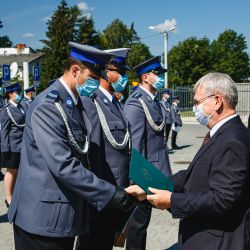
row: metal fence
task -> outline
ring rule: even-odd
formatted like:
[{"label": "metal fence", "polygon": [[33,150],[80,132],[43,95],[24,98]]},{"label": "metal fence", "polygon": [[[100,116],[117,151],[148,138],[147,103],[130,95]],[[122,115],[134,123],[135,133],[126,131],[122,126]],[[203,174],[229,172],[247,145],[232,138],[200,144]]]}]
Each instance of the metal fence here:
[{"label": "metal fence", "polygon": [[[177,87],[173,89],[169,89],[171,90],[172,97],[178,95],[180,98],[180,102],[179,106],[181,110],[182,116],[182,117],[186,117],[187,120],[189,116],[192,120],[194,116],[192,111],[193,105],[193,87],[183,86],[181,87]],[[245,121],[247,120],[250,113],[250,83],[237,83],[238,95],[238,104],[236,108],[237,109],[237,113],[240,115],[242,120]],[[159,97],[161,97],[161,93],[159,93]],[[132,88],[130,91],[132,92]]]}]

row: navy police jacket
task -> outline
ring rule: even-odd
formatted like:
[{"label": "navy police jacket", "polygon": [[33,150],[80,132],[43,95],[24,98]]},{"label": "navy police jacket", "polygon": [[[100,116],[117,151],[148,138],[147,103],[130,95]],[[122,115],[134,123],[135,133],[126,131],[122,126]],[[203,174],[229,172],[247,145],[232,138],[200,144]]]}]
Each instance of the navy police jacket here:
[{"label": "navy police jacket", "polygon": [[23,108],[25,111],[26,113],[27,111],[30,106],[32,102],[32,100],[26,97],[24,97],[21,102],[22,103],[20,103]]},{"label": "navy police jacket", "polygon": [[129,173],[129,141],[124,149],[117,149],[112,146],[105,135],[102,128],[94,101],[94,98],[100,106],[105,116],[109,129],[117,143],[122,143],[124,139],[126,133],[128,129],[128,123],[124,115],[120,104],[116,100],[116,104],[112,103],[102,91],[98,89],[92,98],[84,97],[82,99],[83,104],[87,111],[87,114],[92,125],[91,142],[90,150],[91,158],[91,167],[96,174],[102,178],[115,185],[125,187],[129,185],[129,181],[128,177]]},{"label": "navy police jacket", "polygon": [[180,110],[178,106],[173,104],[172,103],[171,109],[172,121],[173,123],[177,123],[177,125],[181,127],[182,126],[182,122],[180,114]]},{"label": "navy police jacket", "polygon": [[88,169],[87,155],[80,155],[75,149],[72,143],[69,139],[69,135],[64,121],[60,113],[55,105],[55,101],[60,104],[67,117],[68,123],[75,138],[79,145],[84,144],[91,131],[91,126],[79,97],[77,107],[66,89],[58,79],[56,82],[38,96],[34,101],[29,109],[26,116],[26,122],[21,153],[21,159],[19,171],[13,196],[8,213],[9,221],[14,223],[25,231],[35,234],[52,237],[72,237],[88,231],[88,222],[87,203],[100,211],[106,206],[111,199],[115,191],[115,187],[107,182],[100,179]]},{"label": "navy police jacket", "polygon": [[163,112],[165,112],[165,118],[166,118],[165,120],[166,124],[172,124],[172,120],[171,107],[170,103],[167,100],[163,99],[159,102],[161,103]]},{"label": "navy police jacket", "polygon": [[147,106],[150,113],[155,124],[160,125],[165,119],[160,106],[160,103],[154,100],[148,95],[146,91],[139,87],[136,92],[129,96],[125,104],[124,111],[130,125],[130,129],[132,137],[132,147],[142,154],[146,159],[168,176],[171,174],[171,170],[168,155],[164,138],[164,128],[159,132],[154,131],[149,124],[147,120],[141,103],[138,98],[141,98]]},{"label": "navy police jacket", "polygon": [[[23,133],[25,121],[25,113],[23,109],[19,103],[16,108],[10,101],[2,110],[0,114],[1,126],[1,152],[15,152],[19,153],[21,152],[21,148]],[[13,120],[11,118],[12,116]]]}]

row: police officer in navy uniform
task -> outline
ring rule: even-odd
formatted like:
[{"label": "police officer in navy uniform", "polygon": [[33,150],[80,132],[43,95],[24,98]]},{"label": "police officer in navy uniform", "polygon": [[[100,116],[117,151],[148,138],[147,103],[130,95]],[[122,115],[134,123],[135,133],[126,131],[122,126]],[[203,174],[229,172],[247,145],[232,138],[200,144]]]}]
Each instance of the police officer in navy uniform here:
[{"label": "police officer in navy uniform", "polygon": [[21,104],[25,111],[26,113],[27,111],[35,97],[35,86],[33,85],[28,88],[24,90],[25,94],[24,98],[22,99]]},{"label": "police officer in navy uniform", "polygon": [[181,149],[181,147],[176,144],[177,136],[177,135],[180,130],[182,126],[182,122],[180,114],[180,110],[178,105],[179,103],[179,96],[173,96],[172,99],[171,111],[172,117],[172,123],[173,121],[172,128],[172,134],[171,143],[172,149]]},{"label": "police officer in navy uniform", "polygon": [[73,249],[74,237],[88,231],[89,226],[88,219],[88,203],[99,211],[105,209],[114,209],[129,210],[135,199],[124,190],[113,185],[99,178],[92,172],[88,162],[88,152],[90,137],[91,125],[87,117],[85,109],[79,97],[99,85],[99,78],[102,66],[110,60],[110,55],[92,47],[74,43],[70,43],[71,47],[70,57],[67,61],[64,74],[34,100],[26,115],[26,125],[24,131],[20,167],[15,190],[8,213],[8,218],[14,225],[15,246],[17,250],[38,249],[68,250]]},{"label": "police officer in navy uniform", "polygon": [[[5,105],[4,100],[4,88],[2,87],[2,83],[3,85],[1,78],[0,81],[0,114],[2,110]],[[4,179],[4,175],[1,170],[1,157],[0,159],[0,181]],[[1,133],[0,134],[0,151],[1,149]],[[1,155],[1,150],[0,152],[0,157]],[[0,130],[1,131],[1,127]]]},{"label": "police officer in navy uniform", "polygon": [[[100,80],[100,85],[91,98],[87,97],[82,98],[83,105],[88,112],[87,114],[91,122],[92,128],[91,144],[90,151],[93,155],[91,165],[92,170],[96,175],[112,184],[123,188],[129,185],[129,142],[130,137],[129,133],[128,122],[125,117],[119,102],[114,95],[114,91],[123,91],[128,83],[128,78],[126,74],[127,69],[126,60],[129,49],[121,48],[120,49],[108,50],[108,52],[114,55],[107,65]],[[96,250],[112,250],[115,236],[115,231],[121,227],[121,223],[127,215],[120,212],[103,211],[99,212],[93,208],[91,216],[90,233],[78,237],[77,250],[87,249]]]},{"label": "police officer in navy uniform", "polygon": [[21,93],[21,87],[19,83],[15,83],[10,85],[5,88],[6,98],[9,100],[7,105],[2,109],[1,114],[1,159],[2,167],[7,169],[4,179],[6,198],[5,196],[5,201],[7,208],[11,201],[14,187],[19,166],[20,160],[21,145],[25,123],[25,112],[20,103],[22,98]]},{"label": "police officer in navy uniform", "polygon": [[[167,176],[171,175],[171,170],[166,146],[164,138],[165,115],[162,111],[160,103],[156,97],[157,90],[163,88],[164,84],[164,74],[166,71],[161,65],[160,60],[160,56],[157,56],[142,63],[135,67],[136,72],[140,79],[140,83],[137,89],[127,100],[125,104],[124,111],[130,125],[132,143],[132,147],[142,154],[144,157]],[[133,216],[129,230],[126,247],[127,250],[136,249],[145,249],[146,243],[147,228],[149,224],[151,215],[152,207],[146,202],[141,202],[138,206]]]},{"label": "police officer in navy uniform", "polygon": [[165,134],[166,144],[167,144],[169,136],[170,130],[171,130],[172,122],[171,110],[170,97],[171,93],[169,89],[164,89],[162,92],[162,100],[160,102],[163,108],[163,112],[165,112]]}]

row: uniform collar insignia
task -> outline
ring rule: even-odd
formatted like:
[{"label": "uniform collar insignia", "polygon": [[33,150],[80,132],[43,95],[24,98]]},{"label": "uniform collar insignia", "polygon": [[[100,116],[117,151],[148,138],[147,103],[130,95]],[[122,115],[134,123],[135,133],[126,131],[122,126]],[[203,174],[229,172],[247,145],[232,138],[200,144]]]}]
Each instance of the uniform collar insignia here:
[{"label": "uniform collar insignia", "polygon": [[65,101],[66,103],[66,107],[71,108],[73,107],[73,102],[71,98],[67,98]]},{"label": "uniform collar insignia", "polygon": [[103,98],[103,102],[107,105],[108,104],[108,100],[105,98]]}]

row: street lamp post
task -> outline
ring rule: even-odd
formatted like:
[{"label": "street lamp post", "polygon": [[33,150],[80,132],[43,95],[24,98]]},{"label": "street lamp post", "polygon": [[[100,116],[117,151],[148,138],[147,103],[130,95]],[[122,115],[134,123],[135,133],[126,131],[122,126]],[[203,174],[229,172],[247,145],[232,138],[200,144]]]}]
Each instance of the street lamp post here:
[{"label": "street lamp post", "polygon": [[[164,32],[163,34],[164,38],[164,65],[165,69],[168,69],[168,63],[167,59],[168,49],[168,32]],[[168,88],[168,72],[169,71],[165,72],[165,88]]]},{"label": "street lamp post", "polygon": [[[165,69],[169,70],[168,69],[168,61],[167,57],[168,51],[168,32],[171,32],[175,30],[177,28],[175,27],[174,26],[169,29],[162,32],[159,32],[163,34],[164,40],[164,65]],[[163,87],[168,88],[168,70],[165,74],[165,86]],[[154,26],[151,26],[148,28],[153,30],[157,28]]]}]

